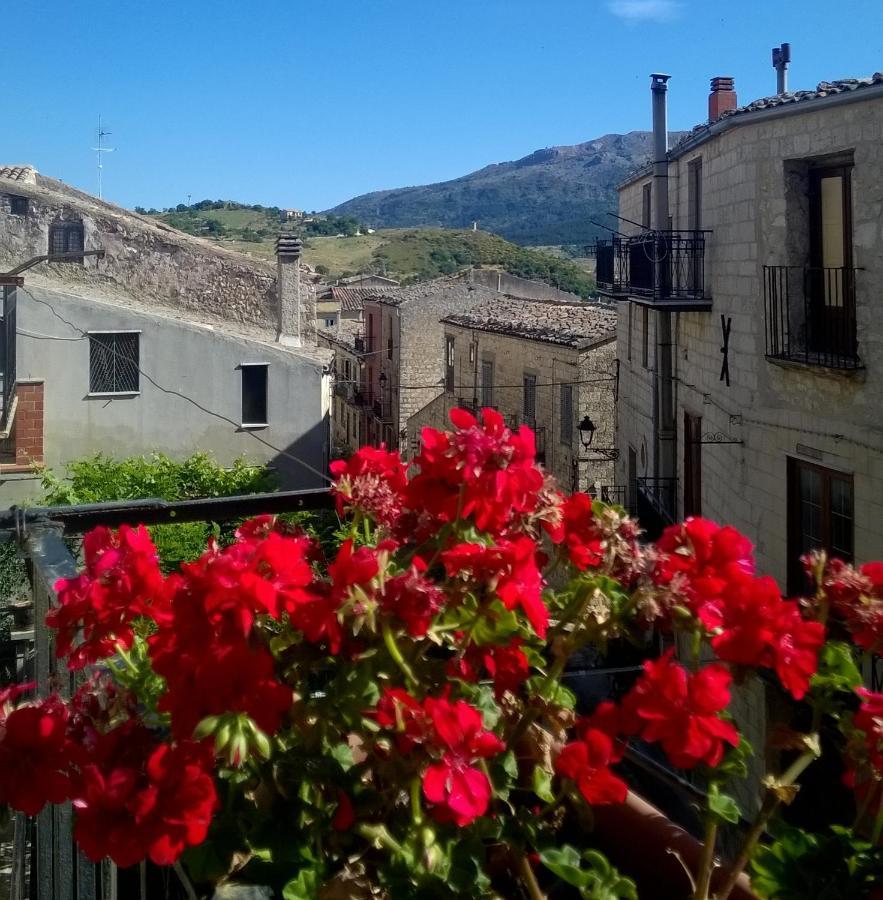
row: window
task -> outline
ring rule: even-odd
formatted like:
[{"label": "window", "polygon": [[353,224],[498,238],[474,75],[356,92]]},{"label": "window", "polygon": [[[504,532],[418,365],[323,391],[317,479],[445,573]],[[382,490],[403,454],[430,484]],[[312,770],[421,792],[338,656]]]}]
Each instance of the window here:
[{"label": "window", "polygon": [[643,185],[642,192],[642,226],[646,229],[651,229],[651,209],[652,187],[650,182]]},{"label": "window", "polygon": [[632,343],[633,321],[633,314],[634,304],[629,303],[628,309],[627,356],[628,361],[632,361]]},{"label": "window", "polygon": [[24,216],[28,215],[29,209],[29,202],[28,198],[14,195],[9,195],[10,214]]},{"label": "window", "polygon": [[393,360],[393,338],[391,332],[387,339],[387,356],[388,360]]},{"label": "window", "polygon": [[259,364],[244,364],[240,366],[242,382],[241,407],[241,422],[243,427],[265,426],[268,422],[268,364]]},{"label": "window", "polygon": [[702,158],[696,158],[688,163],[688,178],[687,182],[688,194],[687,200],[688,204],[688,229],[694,231],[702,229],[701,218],[702,188]]},{"label": "window", "polygon": [[530,374],[524,374],[523,379],[523,417],[526,423],[531,424],[535,424],[536,414],[536,393],[537,379],[536,375]]},{"label": "window", "polygon": [[560,389],[560,439],[562,444],[571,445],[573,441],[573,420],[574,416],[573,407],[573,386],[569,384],[561,384]]},{"label": "window", "polygon": [[474,343],[470,343],[469,352],[469,363],[474,365],[476,356],[475,357],[476,351],[476,344]]},{"label": "window", "polygon": [[701,453],[702,447],[701,440],[702,432],[701,428],[702,418],[685,413],[684,420],[684,517],[701,515]]},{"label": "window", "polygon": [[445,379],[445,390],[453,393],[455,384],[454,379],[454,361],[455,339],[453,336],[446,336]]},{"label": "window", "polygon": [[334,317],[327,317],[324,319],[324,323],[326,327],[332,327],[335,325],[335,321]]},{"label": "window", "polygon": [[[82,223],[65,222],[67,223],[56,223],[50,226],[49,235],[48,255],[52,257],[81,252],[84,248],[84,231]],[[83,257],[70,257],[66,262],[83,262]]]},{"label": "window", "polygon": [[851,562],[853,557],[853,476],[789,457],[788,465],[788,594],[798,594],[806,589],[806,578],[799,557],[812,549],[823,549],[847,562]]},{"label": "window", "polygon": [[492,407],[494,396],[493,386],[494,374],[494,365],[492,360],[483,360],[481,368],[481,401],[482,407]]},{"label": "window", "polygon": [[644,368],[649,368],[649,310],[647,306],[642,306],[642,364]]},{"label": "window", "polygon": [[89,394],[127,394],[138,393],[140,389],[139,370],[139,354],[140,334],[136,332],[95,332],[89,334],[90,369],[89,374]]}]

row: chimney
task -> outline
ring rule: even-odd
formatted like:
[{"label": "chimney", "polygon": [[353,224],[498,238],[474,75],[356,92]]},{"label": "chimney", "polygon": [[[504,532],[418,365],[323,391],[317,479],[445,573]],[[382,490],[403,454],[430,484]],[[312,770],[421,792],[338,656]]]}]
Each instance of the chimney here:
[{"label": "chimney", "polygon": [[709,96],[709,122],[713,123],[719,119],[723,113],[736,109],[737,105],[737,97],[734,87],[734,79],[729,76],[719,76],[711,79],[711,92]]},{"label": "chimney", "polygon": [[772,48],[772,65],[777,71],[777,94],[780,95],[788,92],[787,74],[787,70],[791,60],[791,52],[790,43],[783,43],[777,48]]},{"label": "chimney", "polygon": [[657,230],[664,231],[669,228],[668,174],[667,95],[667,82],[671,76],[655,72],[651,77],[652,119],[654,154],[654,165],[653,169],[654,181],[651,196],[654,207],[650,225]]},{"label": "chimney", "polygon": [[278,236],[276,242],[277,272],[277,342],[290,346],[301,347],[300,259],[302,247],[302,241],[294,235],[282,233]]}]

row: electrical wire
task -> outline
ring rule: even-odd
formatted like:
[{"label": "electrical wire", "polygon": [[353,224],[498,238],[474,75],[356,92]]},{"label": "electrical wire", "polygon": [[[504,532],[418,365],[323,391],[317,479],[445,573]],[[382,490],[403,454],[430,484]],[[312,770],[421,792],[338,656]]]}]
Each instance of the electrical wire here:
[{"label": "electrical wire", "polygon": [[[114,347],[109,347],[114,356],[135,368],[151,385],[164,394],[177,397],[191,404],[204,413],[232,425],[239,429],[241,424],[223,414],[206,407],[191,397],[175,389],[167,388],[160,384],[131,358],[124,357]],[[19,287],[22,292],[33,301],[47,307],[62,322],[81,336],[74,338],[68,338],[30,333],[23,330],[17,332],[39,340],[81,341],[89,339],[90,335],[58,313],[52,304],[35,296],[25,288]],[[281,456],[291,460],[330,484],[334,481],[327,475],[293,454],[276,446],[251,430],[246,430],[247,434],[260,443]]]}]

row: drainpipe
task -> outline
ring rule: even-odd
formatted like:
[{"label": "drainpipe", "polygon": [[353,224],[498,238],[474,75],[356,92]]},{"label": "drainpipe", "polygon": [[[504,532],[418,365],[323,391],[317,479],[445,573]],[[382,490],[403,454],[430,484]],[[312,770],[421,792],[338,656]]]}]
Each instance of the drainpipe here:
[{"label": "drainpipe", "polygon": [[[656,443],[654,470],[657,477],[672,478],[675,474],[675,429],[673,395],[672,334],[671,312],[656,310],[656,342],[655,351],[659,398],[655,437]],[[664,236],[669,229],[668,176],[667,85],[670,75],[655,73],[651,75],[652,113],[654,154],[652,199],[653,205],[652,223],[655,230]],[[657,253],[660,257],[655,274],[657,289],[664,289],[668,278],[668,252],[665,243],[657,242]]]}]

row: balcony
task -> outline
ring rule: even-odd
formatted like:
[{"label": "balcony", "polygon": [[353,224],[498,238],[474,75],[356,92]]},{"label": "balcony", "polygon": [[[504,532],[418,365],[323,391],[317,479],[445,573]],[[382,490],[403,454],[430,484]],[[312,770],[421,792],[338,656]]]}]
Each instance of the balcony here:
[{"label": "balcony", "polygon": [[602,294],[672,311],[710,310],[711,299],[706,288],[705,265],[705,244],[707,231],[646,231],[630,238],[615,237],[608,241],[599,241],[596,246],[597,264],[597,283]]},{"label": "balcony", "polygon": [[857,352],[856,311],[856,269],[851,267],[827,268],[792,266],[764,266],[764,291],[766,354],[768,359],[845,371],[855,371],[864,368]]},{"label": "balcony", "polygon": [[637,508],[635,512],[645,529],[648,537],[655,540],[667,526],[673,524],[677,517],[677,477],[656,477],[637,477]]}]

